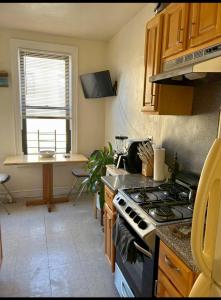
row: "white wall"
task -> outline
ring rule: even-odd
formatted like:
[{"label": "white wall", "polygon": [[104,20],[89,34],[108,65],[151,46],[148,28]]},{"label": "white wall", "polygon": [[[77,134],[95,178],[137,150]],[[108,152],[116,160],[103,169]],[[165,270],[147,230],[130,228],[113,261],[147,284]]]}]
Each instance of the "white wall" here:
[{"label": "white wall", "polygon": [[[7,172],[12,176],[8,186],[17,195],[31,195],[33,190],[36,196],[40,193],[42,184],[41,167],[5,167],[2,163],[6,156],[15,154],[15,135],[12,102],[13,104],[11,84],[9,83],[9,87],[0,87],[0,172]],[[0,29],[0,70],[8,71],[9,75],[9,82],[11,79],[10,50],[10,39],[13,38],[49,43],[53,43],[78,47],[78,54],[79,62],[78,67],[79,75],[84,73],[98,71],[106,69],[106,57],[107,43],[103,42],[84,40],[61,36],[23,31]],[[104,122],[105,102],[101,100],[89,100],[84,98],[80,82],[79,80],[78,91],[78,152],[83,154],[88,155],[95,149],[102,147],[104,144]],[[57,192],[62,191],[64,187],[69,188],[72,182],[71,168],[74,166],[56,166],[54,170],[54,185]],[[16,193],[17,192],[26,192],[24,193]]]},{"label": "white wall", "polygon": [[[106,103],[105,128],[105,139],[114,142],[114,136],[120,134],[127,135],[131,138],[144,137],[158,131],[157,136],[160,136],[160,125],[156,116],[148,116],[141,112],[143,92],[144,68],[144,52],[145,30],[146,23],[153,15],[153,9],[156,4],[147,4],[144,9],[139,12],[129,23],[125,25],[117,35],[109,42],[108,53],[108,58],[109,68],[113,71],[114,77],[118,82],[118,89],[117,96]],[[149,118],[148,122],[145,121]]]},{"label": "white wall", "polygon": [[106,101],[105,120],[105,141],[115,142],[114,137],[119,134],[126,135],[130,138],[142,138],[153,135],[153,139],[156,144],[162,144],[166,149],[166,160],[171,163],[175,153],[178,152],[178,159],[181,169],[198,173],[200,172],[209,149],[217,133],[218,117],[221,95],[221,89],[220,84],[208,84],[194,89],[193,116],[159,116],[149,115],[141,111],[143,95],[144,77],[144,55],[145,33],[145,28],[147,21],[155,15],[153,11],[155,4],[149,3],[127,24],[117,33],[109,43],[108,50],[108,61],[109,67],[118,83],[118,90],[117,97]]}]

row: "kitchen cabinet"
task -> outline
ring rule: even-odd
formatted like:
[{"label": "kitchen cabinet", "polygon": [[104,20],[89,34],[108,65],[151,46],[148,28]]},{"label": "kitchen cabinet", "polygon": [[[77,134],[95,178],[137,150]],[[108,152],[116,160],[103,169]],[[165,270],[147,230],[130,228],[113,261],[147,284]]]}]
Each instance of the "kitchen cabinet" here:
[{"label": "kitchen cabinet", "polygon": [[162,53],[162,62],[170,60],[213,45],[221,43],[221,3],[173,3],[168,5],[162,13],[164,19],[163,23],[162,40],[163,38]]},{"label": "kitchen cabinet", "polygon": [[157,297],[186,297],[188,296],[193,285],[198,275],[190,269],[186,265],[167,245],[160,241],[159,260],[158,270],[157,291]]},{"label": "kitchen cabinet", "polygon": [[112,229],[114,224],[116,220],[116,210],[113,204],[113,200],[115,193],[113,192],[105,185],[105,194],[104,215],[104,229],[105,249],[105,254],[111,266],[112,272],[114,272],[115,268],[115,256],[116,252],[114,244],[112,240]]},{"label": "kitchen cabinet", "polygon": [[177,85],[175,86],[158,84],[149,82],[149,77],[156,74],[160,72],[161,51],[162,35],[162,28],[163,16],[164,15],[160,14],[148,22],[146,28],[145,58],[145,70],[144,85],[143,104],[142,111],[150,114],[169,115],[191,115],[192,111],[193,87],[181,86]]},{"label": "kitchen cabinet", "polygon": [[162,37],[163,41],[162,50],[162,57],[165,58],[167,57],[183,51],[186,49],[187,37],[188,25],[187,27],[188,19],[189,7],[189,3],[174,3],[165,8],[164,12],[163,33]]},{"label": "kitchen cabinet", "polygon": [[150,83],[148,79],[150,76],[155,75],[160,72],[160,63],[161,47],[162,25],[162,15],[159,15],[151,20],[151,21],[147,23],[146,29],[146,33],[145,58],[145,73],[144,88],[143,107],[143,111],[157,111],[159,85],[154,83]]},{"label": "kitchen cabinet", "polygon": [[158,271],[158,275],[157,292],[157,297],[182,297],[182,296],[170,281],[166,275],[159,269]]},{"label": "kitchen cabinet", "polygon": [[202,44],[218,37],[221,36],[221,3],[190,3],[190,9],[189,32],[189,37],[188,35],[189,44],[188,42],[189,47],[194,47]]}]

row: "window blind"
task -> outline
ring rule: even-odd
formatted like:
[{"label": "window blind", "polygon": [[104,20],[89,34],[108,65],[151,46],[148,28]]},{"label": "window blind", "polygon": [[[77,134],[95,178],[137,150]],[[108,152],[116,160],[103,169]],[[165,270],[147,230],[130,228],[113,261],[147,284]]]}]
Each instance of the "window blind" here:
[{"label": "window blind", "polygon": [[26,49],[19,49],[20,80],[20,89],[21,107],[22,119],[31,118],[44,118],[51,119],[55,118],[66,119],[71,119],[70,108],[70,56],[59,54],[52,54],[46,51],[41,51]]}]

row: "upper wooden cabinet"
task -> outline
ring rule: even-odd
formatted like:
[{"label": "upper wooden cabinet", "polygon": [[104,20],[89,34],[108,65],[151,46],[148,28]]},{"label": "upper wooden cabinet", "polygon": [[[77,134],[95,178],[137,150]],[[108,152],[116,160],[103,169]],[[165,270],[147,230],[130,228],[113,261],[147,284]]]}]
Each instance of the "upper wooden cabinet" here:
[{"label": "upper wooden cabinet", "polygon": [[221,3],[191,3],[190,8],[189,30],[188,41],[189,39],[188,47],[194,47],[202,44],[218,37],[221,35]]},{"label": "upper wooden cabinet", "polygon": [[161,47],[162,25],[162,15],[157,16],[148,23],[146,29],[146,34],[145,57],[145,73],[144,86],[143,109],[145,111],[151,111],[153,112],[157,110],[159,85],[151,83],[148,80],[150,76],[155,75],[160,72],[160,63]]},{"label": "upper wooden cabinet", "polygon": [[156,74],[160,72],[161,62],[162,35],[163,15],[161,14],[155,17],[147,23],[146,30],[145,61],[144,59],[145,67],[144,87],[143,102],[143,106],[142,111],[146,112],[150,114],[171,115],[190,115],[192,111],[193,88],[191,87],[164,85],[149,82],[149,77]]},{"label": "upper wooden cabinet", "polygon": [[170,4],[165,10],[164,14],[163,33],[162,37],[163,41],[162,57],[165,58],[180,52],[186,49],[187,37],[188,25],[187,27],[189,8],[189,3],[176,3],[174,4]]}]

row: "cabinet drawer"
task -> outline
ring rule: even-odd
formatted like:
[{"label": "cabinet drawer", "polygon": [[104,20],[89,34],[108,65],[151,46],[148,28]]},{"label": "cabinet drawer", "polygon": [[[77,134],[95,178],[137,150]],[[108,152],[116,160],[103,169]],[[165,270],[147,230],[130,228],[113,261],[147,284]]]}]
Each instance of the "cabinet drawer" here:
[{"label": "cabinet drawer", "polygon": [[160,245],[159,262],[159,266],[162,270],[167,276],[168,278],[183,296],[188,296],[193,284],[194,280],[194,273],[185,265],[181,259],[176,256],[172,250],[170,250],[161,240]]},{"label": "cabinet drawer", "polygon": [[105,201],[108,206],[114,211],[116,210],[113,204],[113,199],[115,195],[115,193],[110,190],[106,185],[105,188]]},{"label": "cabinet drawer", "polygon": [[158,269],[158,275],[157,292],[157,297],[182,297],[182,296],[173,285],[160,269]]}]

